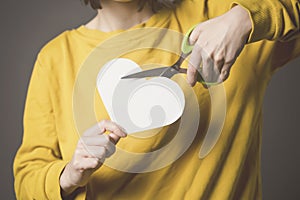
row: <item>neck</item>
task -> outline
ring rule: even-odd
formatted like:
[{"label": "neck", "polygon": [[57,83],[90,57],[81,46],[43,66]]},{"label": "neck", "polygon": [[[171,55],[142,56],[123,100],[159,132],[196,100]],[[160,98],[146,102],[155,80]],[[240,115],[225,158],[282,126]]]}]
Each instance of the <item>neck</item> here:
[{"label": "neck", "polygon": [[88,23],[86,25],[87,28],[92,29],[97,29],[104,32],[109,32],[117,30],[125,30],[130,28],[136,25],[144,22],[148,20],[153,14],[151,8],[146,4],[144,8],[140,11],[138,11],[138,1],[122,2],[118,2],[110,0],[101,0],[102,9],[98,10],[97,16]]}]

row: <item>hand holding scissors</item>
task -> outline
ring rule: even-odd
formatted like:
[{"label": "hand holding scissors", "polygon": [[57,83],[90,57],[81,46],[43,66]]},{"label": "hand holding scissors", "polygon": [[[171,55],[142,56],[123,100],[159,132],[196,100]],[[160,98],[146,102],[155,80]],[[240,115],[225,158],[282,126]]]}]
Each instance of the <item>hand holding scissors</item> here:
[{"label": "hand holding scissors", "polygon": [[[195,26],[193,26],[185,35],[182,42],[181,49],[181,54],[179,58],[176,63],[170,66],[157,68],[143,71],[135,73],[122,77],[122,79],[136,78],[140,78],[151,77],[160,76],[164,77],[171,78],[176,74],[181,73],[187,73],[187,69],[183,68],[181,68],[181,65],[186,58],[192,51],[194,46],[189,44],[189,37],[192,31],[194,30]],[[218,84],[218,82],[206,82],[202,77],[200,73],[198,71],[197,76],[197,81],[205,85],[206,86],[210,86]]]},{"label": "hand holding scissors", "polygon": [[[122,78],[140,78],[158,76],[164,76],[170,78],[175,74],[180,73],[187,73],[187,78],[190,85],[194,87],[196,81],[208,86],[215,85],[224,81],[229,77],[230,71],[232,66],[241,52],[248,40],[252,27],[251,21],[248,13],[245,9],[238,5],[236,5],[228,12],[218,17],[210,19],[194,26],[186,33],[182,43],[181,51],[182,51],[181,55],[177,62],[173,66],[148,70],[127,76]],[[189,61],[188,69],[184,69],[180,68],[180,65],[189,54],[191,54]]]}]

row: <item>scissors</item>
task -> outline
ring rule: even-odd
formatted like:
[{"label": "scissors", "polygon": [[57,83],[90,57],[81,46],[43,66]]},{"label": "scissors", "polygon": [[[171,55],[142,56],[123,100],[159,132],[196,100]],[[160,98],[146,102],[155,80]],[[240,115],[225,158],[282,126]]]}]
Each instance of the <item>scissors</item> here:
[{"label": "scissors", "polygon": [[[172,78],[175,74],[182,73],[187,73],[187,69],[183,68],[180,67],[182,63],[186,58],[192,51],[194,46],[189,44],[189,36],[196,26],[195,24],[194,26],[190,28],[184,36],[181,46],[181,54],[178,60],[174,64],[170,66],[157,68],[143,71],[124,76],[120,79],[140,78],[153,77],[159,76],[163,77]],[[205,85],[206,86],[211,86],[219,84],[216,82],[208,82],[204,81],[204,80],[200,73],[198,71],[197,76],[197,82],[199,82]]]}]

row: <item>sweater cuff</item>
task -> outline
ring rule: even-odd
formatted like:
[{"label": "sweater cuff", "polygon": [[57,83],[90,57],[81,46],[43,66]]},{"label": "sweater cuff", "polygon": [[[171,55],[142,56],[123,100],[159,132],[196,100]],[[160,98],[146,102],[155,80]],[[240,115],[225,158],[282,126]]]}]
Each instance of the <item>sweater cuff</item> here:
[{"label": "sweater cuff", "polygon": [[46,176],[45,187],[46,194],[49,200],[50,199],[58,199],[56,200],[62,199],[61,195],[60,186],[60,180],[59,182],[60,176],[67,163],[67,161],[58,161],[54,163],[51,166],[48,170],[48,172]]},{"label": "sweater cuff", "polygon": [[271,5],[265,3],[265,1],[257,0],[252,1],[246,0],[234,0],[236,1],[232,2],[231,7],[238,5],[242,6],[243,8],[247,10],[250,16],[251,21],[252,25],[252,30],[250,34],[247,42],[250,43],[258,41],[264,39],[268,39],[270,40],[274,38],[274,30],[276,29],[274,24],[272,22],[271,24],[272,18],[272,10]]},{"label": "sweater cuff", "polygon": [[[46,181],[45,186],[46,194],[48,199],[62,200],[60,184],[60,176],[68,162],[66,161],[58,161],[54,163],[53,163],[51,167],[50,167],[46,176]],[[86,187],[81,187],[83,188],[78,188],[76,191],[76,199],[79,200],[85,200],[86,196]]]}]

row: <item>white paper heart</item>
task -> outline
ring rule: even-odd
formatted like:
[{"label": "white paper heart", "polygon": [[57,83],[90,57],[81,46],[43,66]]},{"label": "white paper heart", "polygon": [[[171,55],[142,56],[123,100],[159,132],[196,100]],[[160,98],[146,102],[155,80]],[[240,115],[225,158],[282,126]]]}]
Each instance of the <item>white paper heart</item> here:
[{"label": "white paper heart", "polygon": [[104,104],[111,119],[120,125],[126,130],[128,134],[147,130],[165,126],[173,123],[182,115],[185,104],[185,100],[183,92],[176,82],[164,77],[157,77],[146,80],[145,78],[137,79],[120,79],[124,76],[136,72],[142,71],[142,69],[134,62],[128,59],[120,58],[109,61],[103,66],[98,74],[97,81],[97,88]]}]

